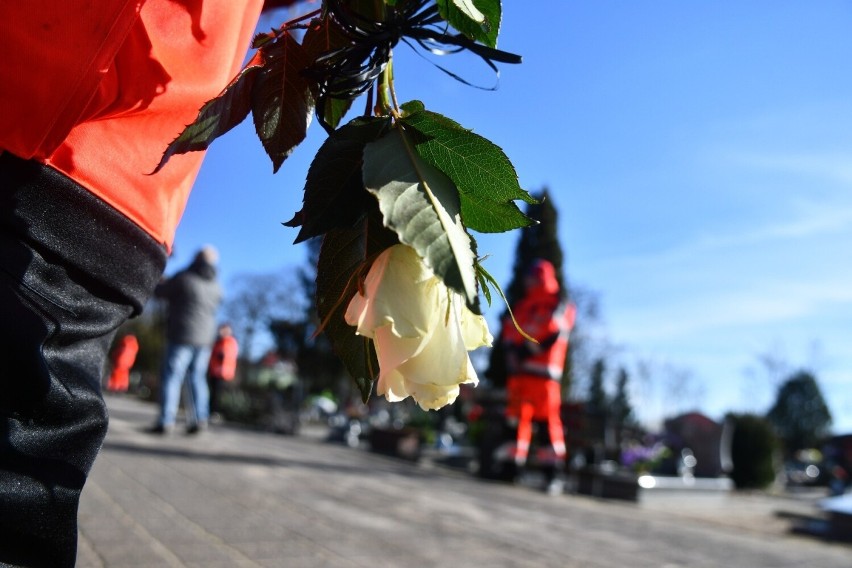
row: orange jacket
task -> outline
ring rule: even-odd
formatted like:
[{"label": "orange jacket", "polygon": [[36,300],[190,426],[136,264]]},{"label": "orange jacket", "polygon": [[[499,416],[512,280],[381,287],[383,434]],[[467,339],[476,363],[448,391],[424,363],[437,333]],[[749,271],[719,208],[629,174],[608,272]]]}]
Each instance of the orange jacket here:
[{"label": "orange jacket", "polygon": [[509,318],[503,324],[502,337],[509,357],[508,366],[509,376],[522,375],[560,380],[563,372],[569,341],[569,335],[575,321],[576,309],[574,305],[560,300],[558,283],[553,265],[547,261],[537,261],[532,270],[532,280],[534,284],[528,288],[526,294],[513,308],[514,315],[521,329],[540,343],[536,344],[524,339]]},{"label": "orange jacket", "polygon": [[203,157],[203,151],[174,156],[159,174],[151,175],[168,143],[194,120],[201,105],[218,94],[241,67],[264,0],[29,0],[0,2],[0,152],[8,151],[24,159],[32,158],[56,168],[128,217],[158,241],[169,247]]},{"label": "orange jacket", "polygon": [[235,376],[238,356],[238,343],[235,337],[231,336],[226,336],[218,338],[211,351],[207,373],[208,376],[228,381],[233,380]]}]

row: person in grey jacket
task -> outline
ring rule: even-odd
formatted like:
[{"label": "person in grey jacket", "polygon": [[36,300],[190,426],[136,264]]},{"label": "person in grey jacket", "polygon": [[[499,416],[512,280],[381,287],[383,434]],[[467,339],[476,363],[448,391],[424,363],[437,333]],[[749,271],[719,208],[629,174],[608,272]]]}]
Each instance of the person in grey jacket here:
[{"label": "person in grey jacket", "polygon": [[187,405],[187,432],[196,433],[206,428],[209,414],[209,392],[206,379],[206,369],[209,358],[211,346],[216,334],[216,312],[222,300],[222,290],[218,282],[216,267],[219,253],[211,246],[205,246],[198,252],[190,265],[170,278],[163,281],[156,287],[155,296],[168,301],[166,337],[167,341],[166,356],[161,381],[160,412],[157,424],[153,428],[154,433],[169,433],[174,430],[182,385],[188,378],[190,399]]}]

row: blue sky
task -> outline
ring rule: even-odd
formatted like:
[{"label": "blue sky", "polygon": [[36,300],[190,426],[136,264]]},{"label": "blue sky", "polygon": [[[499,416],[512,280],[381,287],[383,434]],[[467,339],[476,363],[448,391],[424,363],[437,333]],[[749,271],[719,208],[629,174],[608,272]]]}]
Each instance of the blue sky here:
[{"label": "blue sky", "polygon": [[[567,256],[566,273],[572,283],[596,292],[602,307],[601,321],[592,328],[599,349],[631,372],[632,399],[640,417],[649,423],[680,411],[699,409],[718,419],[728,410],[766,412],[784,372],[807,366],[814,371],[833,414],[835,431],[852,432],[852,76],[847,68],[852,49],[852,4],[845,2],[754,1],[723,4],[674,1],[637,2],[593,0],[522,2],[506,0],[499,47],[524,55],[521,66],[503,66],[497,91],[473,89],[454,81],[402,44],[395,51],[397,93],[401,100],[421,99],[430,110],[445,114],[501,146],[516,167],[522,186],[532,191],[548,186],[560,216],[559,234]],[[300,207],[304,176],[325,133],[317,125],[275,176],[248,121],[213,144],[177,236],[172,268],[183,266],[201,243],[215,243],[221,250],[224,282],[239,273],[288,271],[304,262],[304,249],[291,245],[297,231],[281,226]],[[480,253],[491,253],[486,265],[500,283],[508,283],[517,234],[478,236]],[[450,56],[435,61],[480,84],[491,87],[495,79],[482,64]],[[766,353],[782,365],[774,377],[758,358]],[[278,14],[260,21],[265,29],[287,14]],[[493,324],[501,305],[487,313]]]}]

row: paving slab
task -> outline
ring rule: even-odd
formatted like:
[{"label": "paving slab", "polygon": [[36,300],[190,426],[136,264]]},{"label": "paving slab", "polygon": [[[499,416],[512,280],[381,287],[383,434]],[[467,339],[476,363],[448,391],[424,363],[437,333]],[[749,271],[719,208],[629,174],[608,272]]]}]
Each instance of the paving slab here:
[{"label": "paving slab", "polygon": [[156,407],[132,397],[108,396],[111,418],[110,430],[83,494],[79,512],[80,540],[77,565],[81,568],[124,567],[408,567],[650,567],[849,568],[852,564],[852,545],[819,540],[793,533],[783,512],[802,514],[813,511],[814,500],[733,493],[645,492],[637,503],[604,500],[578,495],[548,495],[527,487],[481,481],[465,472],[442,467],[428,460],[411,463],[324,441],[322,430],[309,428],[300,436],[282,436],[223,425],[200,436],[154,436],[143,431],[154,421]]}]

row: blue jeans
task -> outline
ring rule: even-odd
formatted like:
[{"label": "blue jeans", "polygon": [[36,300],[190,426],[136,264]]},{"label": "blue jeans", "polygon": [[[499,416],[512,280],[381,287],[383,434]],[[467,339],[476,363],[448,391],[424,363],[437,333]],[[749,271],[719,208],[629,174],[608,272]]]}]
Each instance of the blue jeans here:
[{"label": "blue jeans", "polygon": [[186,410],[187,424],[191,426],[208,420],[209,414],[209,391],[206,378],[206,371],[210,353],[210,347],[176,344],[168,344],[161,387],[159,425],[164,426],[174,425],[180,400],[181,389],[185,381],[188,381]]}]

